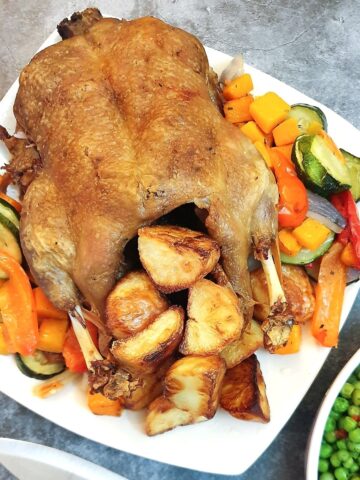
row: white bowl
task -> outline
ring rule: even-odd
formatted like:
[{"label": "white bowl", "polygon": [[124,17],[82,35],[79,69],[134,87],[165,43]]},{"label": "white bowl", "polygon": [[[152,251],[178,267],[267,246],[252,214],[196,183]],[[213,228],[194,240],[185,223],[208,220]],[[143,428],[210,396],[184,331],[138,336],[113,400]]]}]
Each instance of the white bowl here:
[{"label": "white bowl", "polygon": [[323,401],[316,416],[311,434],[309,440],[307,448],[306,473],[306,480],[318,480],[318,467],[320,448],[326,422],[335,400],[346,381],[360,363],[360,348],[350,359],[339,373],[334,381],[326,393]]}]

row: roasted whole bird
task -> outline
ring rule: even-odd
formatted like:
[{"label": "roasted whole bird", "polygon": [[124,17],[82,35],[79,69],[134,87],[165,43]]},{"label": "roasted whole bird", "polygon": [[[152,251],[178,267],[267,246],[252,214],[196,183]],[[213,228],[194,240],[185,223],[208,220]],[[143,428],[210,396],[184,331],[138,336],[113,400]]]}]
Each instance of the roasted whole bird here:
[{"label": "roasted whole bird", "polygon": [[[208,234],[220,245],[222,266],[240,300],[245,319],[250,320],[253,306],[247,261],[251,251],[262,261],[269,278],[275,276],[270,297],[274,307],[265,330],[268,344],[280,344],[285,342],[292,322],[282,315],[284,299],[270,252],[277,230],[276,208],[278,193],[273,176],[253,146],[240,131],[224,119],[218,105],[216,76],[210,68],[204,48],[197,38],[156,18],[148,17],[128,21],[102,17],[96,9],[90,9],[60,24],[59,33],[66,39],[39,52],[22,71],[14,109],[18,127],[36,147],[36,168],[31,181],[26,184],[21,222],[21,241],[25,256],[34,277],[57,307],[71,311],[85,300],[102,316],[106,297],[116,282],[128,269],[124,249],[140,228],[153,223],[179,206],[192,203],[202,212]],[[16,174],[16,157],[8,169]]]}]

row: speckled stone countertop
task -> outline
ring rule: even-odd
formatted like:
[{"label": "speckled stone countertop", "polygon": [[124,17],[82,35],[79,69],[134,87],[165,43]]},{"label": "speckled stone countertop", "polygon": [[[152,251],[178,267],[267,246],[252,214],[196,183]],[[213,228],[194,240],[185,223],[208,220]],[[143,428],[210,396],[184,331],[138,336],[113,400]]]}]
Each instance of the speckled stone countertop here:
[{"label": "speckled stone countertop", "polygon": [[[328,106],[360,129],[360,0],[308,0],[304,2],[293,0],[166,0],[79,1],[33,0],[0,0],[0,97],[3,96],[22,68],[61,19],[77,10],[96,5],[105,13],[120,17],[129,18],[146,15],[154,15],[195,34],[207,45],[230,54],[243,52],[248,63],[276,77]],[[90,460],[134,480],[216,480],[224,477],[199,473],[154,462],[113,450],[82,438],[52,424],[0,394],[0,436],[32,441],[61,449]],[[242,476],[234,477],[243,480],[300,480],[304,478],[304,464],[306,444],[314,416],[328,387],[340,369],[360,345],[359,330],[360,302],[359,297],[341,334],[340,347],[332,352],[310,390],[281,433],[253,467]],[[0,480],[14,479],[0,466]]]}]

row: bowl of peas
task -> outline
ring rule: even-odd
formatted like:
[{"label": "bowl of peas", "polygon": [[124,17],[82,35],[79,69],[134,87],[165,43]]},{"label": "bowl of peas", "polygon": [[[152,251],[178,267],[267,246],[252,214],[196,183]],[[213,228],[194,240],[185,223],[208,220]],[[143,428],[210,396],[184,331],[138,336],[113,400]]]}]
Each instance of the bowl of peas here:
[{"label": "bowl of peas", "polygon": [[360,480],[360,348],[340,372],[326,394],[316,418],[308,446],[306,476],[307,480]]}]

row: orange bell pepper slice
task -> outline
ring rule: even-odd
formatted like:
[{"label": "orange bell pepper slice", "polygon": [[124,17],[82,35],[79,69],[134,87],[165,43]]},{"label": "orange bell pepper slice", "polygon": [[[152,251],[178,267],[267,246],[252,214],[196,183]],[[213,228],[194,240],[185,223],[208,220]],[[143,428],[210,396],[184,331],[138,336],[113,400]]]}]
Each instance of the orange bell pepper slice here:
[{"label": "orange bell pepper slice", "polygon": [[278,217],[279,225],[286,228],[299,226],[305,220],[308,209],[308,200],[305,186],[299,179],[296,174],[294,166],[285,156],[282,152],[274,149],[270,149],[270,156],[278,186],[279,194]]},{"label": "orange bell pepper slice", "polygon": [[313,336],[324,346],[329,347],[336,347],[338,342],[339,326],[346,283],[346,267],[341,260],[341,255],[343,247],[339,242],[335,242],[322,259],[320,266],[318,281],[315,292],[316,301],[314,315],[312,321],[311,328]]},{"label": "orange bell pepper slice", "polygon": [[[87,372],[87,368],[85,360],[78,341],[72,326],[71,326],[67,332],[63,348],[63,354],[65,361],[66,366],[70,371],[78,373],[82,373]],[[86,325],[91,337],[95,345],[98,346],[98,330],[96,326],[90,322],[86,321]]]},{"label": "orange bell pepper slice", "polygon": [[18,213],[20,213],[22,208],[22,206],[19,202],[0,191],[0,198],[2,198],[4,200],[17,210]]},{"label": "orange bell pepper slice", "polygon": [[39,332],[34,299],[29,279],[24,271],[18,262],[4,252],[0,250],[0,269],[7,273],[8,279],[0,288],[0,310],[4,328],[4,337],[9,352],[17,352],[23,355],[31,355],[35,350],[37,345]]}]

